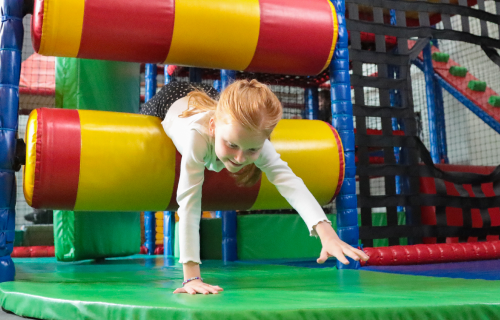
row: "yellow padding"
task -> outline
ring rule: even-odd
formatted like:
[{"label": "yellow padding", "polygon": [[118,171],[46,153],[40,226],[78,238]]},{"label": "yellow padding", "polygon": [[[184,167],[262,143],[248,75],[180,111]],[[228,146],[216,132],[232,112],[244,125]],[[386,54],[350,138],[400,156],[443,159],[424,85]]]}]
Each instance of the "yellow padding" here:
[{"label": "yellow padding", "polygon": [[[91,211],[96,209],[115,211],[139,211],[144,210],[153,211],[160,210],[168,206],[172,194],[175,174],[175,146],[165,133],[157,117],[123,113],[79,110],[81,125],[81,137],[82,141],[79,184],[76,202],[74,210]],[[123,181],[132,181],[128,184],[123,184]]]},{"label": "yellow padding", "polygon": [[157,211],[159,212],[155,212],[155,218],[158,219],[162,219],[163,221],[164,215],[163,211]]},{"label": "yellow padding", "polygon": [[335,8],[333,4],[330,0],[327,0],[330,6],[332,11],[333,25],[333,34],[332,45],[330,51],[329,56],[322,70],[325,70],[330,64],[332,57],[334,53],[338,37],[338,21],[336,12]]},{"label": "yellow padding", "polygon": [[41,41],[39,51],[40,54],[48,56],[75,57],[78,55],[81,39],[83,24],[85,0],[66,0],[62,1],[44,1],[44,14]]},{"label": "yellow padding", "polygon": [[[338,146],[331,128],[324,122],[317,120],[281,120],[271,135],[271,142],[284,161],[288,163],[293,172],[303,180],[305,184],[321,205],[326,205],[333,197],[337,188],[340,170],[339,165],[342,154],[338,154]],[[276,209],[291,208],[290,204],[280,195],[276,187],[263,174],[258,197],[251,210],[266,209]]]},{"label": "yellow padding", "polygon": [[164,64],[177,64],[202,67],[236,70],[245,70],[250,63],[256,50],[260,25],[260,9],[258,0],[226,0],[210,1],[188,0],[175,0],[175,18],[173,35],[170,50]]},{"label": "yellow padding", "polygon": [[26,132],[25,136],[26,148],[26,162],[24,167],[23,176],[23,191],[27,204],[31,206],[32,202],[34,186],[35,173],[36,161],[36,153],[37,131],[37,112],[35,109],[30,115],[27,124]]}]

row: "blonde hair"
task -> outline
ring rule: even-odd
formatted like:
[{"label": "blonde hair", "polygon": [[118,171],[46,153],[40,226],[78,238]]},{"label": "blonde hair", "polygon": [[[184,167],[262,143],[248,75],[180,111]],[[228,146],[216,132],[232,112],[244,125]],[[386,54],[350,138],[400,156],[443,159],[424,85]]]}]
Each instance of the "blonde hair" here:
[{"label": "blonde hair", "polygon": [[[228,116],[233,120],[237,122],[247,129],[254,131],[262,132],[265,136],[269,137],[276,125],[282,117],[282,105],[274,93],[266,85],[261,83],[256,80],[238,80],[229,85],[221,94],[218,101],[212,99],[205,92],[198,90],[193,91],[188,94],[189,99],[188,108],[178,117],[189,117],[196,114],[204,112],[211,112],[215,120],[220,119],[224,119]],[[260,178],[261,174],[261,170],[256,167],[254,163],[246,166],[238,172],[231,174],[236,180],[238,185],[245,186],[253,186]]]}]

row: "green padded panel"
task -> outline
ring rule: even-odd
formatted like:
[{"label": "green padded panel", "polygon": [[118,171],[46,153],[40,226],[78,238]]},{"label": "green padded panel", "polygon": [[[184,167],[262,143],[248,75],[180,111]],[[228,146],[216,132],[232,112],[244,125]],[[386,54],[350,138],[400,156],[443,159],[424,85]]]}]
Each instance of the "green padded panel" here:
[{"label": "green padded panel", "polygon": [[[314,258],[318,256],[321,248],[319,239],[309,236],[307,228],[298,214],[251,214],[251,215],[238,215],[238,233],[237,237],[238,255],[239,260],[281,259],[286,258],[294,259],[299,258]],[[222,259],[222,219],[202,219],[200,225],[200,253],[201,259],[218,260]],[[374,226],[387,226],[387,213],[372,213],[372,222]],[[374,239],[374,247],[388,246],[388,239]],[[405,212],[398,212],[398,225],[405,225]],[[332,221],[332,225],[336,230],[336,214],[331,214],[327,217]],[[178,245],[178,229],[176,229],[176,250],[173,255],[179,258]],[[400,245],[407,245],[407,238],[400,238]]]},{"label": "green padded panel", "polygon": [[354,270],[339,270],[332,268],[304,268],[275,265],[259,265],[243,263],[230,263],[225,266],[215,261],[203,261],[203,276],[206,282],[219,285],[226,291],[216,295],[202,295],[172,294],[173,290],[180,285],[182,278],[182,267],[173,261],[166,260],[170,265],[165,266],[163,257],[135,256],[131,258],[111,259],[99,262],[56,263],[54,258],[22,259],[13,259],[17,268],[16,281],[0,283],[0,303],[2,307],[19,315],[44,319],[64,320],[71,319],[180,319],[201,320],[322,319],[351,320],[379,319],[430,320],[487,320],[500,318],[500,281],[472,280],[403,275]]},{"label": "green padded panel", "polygon": [[120,62],[95,60],[72,58],[64,58],[56,57],[56,108],[91,110],[112,111],[134,113],[138,113],[140,102],[140,64],[136,63]]},{"label": "green padded panel", "polygon": [[22,230],[15,230],[15,236],[14,243],[14,247],[21,246],[23,246],[24,240],[24,231]]},{"label": "green padded panel", "polygon": [[135,254],[139,252],[140,248],[140,213],[134,212],[108,212],[62,211],[56,210],[54,213],[54,227],[55,253],[58,260],[63,261],[76,261],[86,259],[123,256]]},{"label": "green padded panel", "polygon": [[[253,214],[239,216],[237,221],[238,229],[237,237],[238,255],[238,260],[254,260],[284,258],[286,259],[319,257],[321,246],[320,239],[315,237],[310,236],[307,227],[301,217],[297,214]],[[333,222],[336,218],[331,214],[326,216]]]},{"label": "green padded panel", "polygon": [[202,260],[222,260],[222,223],[221,219],[201,219],[200,228],[200,256]]}]

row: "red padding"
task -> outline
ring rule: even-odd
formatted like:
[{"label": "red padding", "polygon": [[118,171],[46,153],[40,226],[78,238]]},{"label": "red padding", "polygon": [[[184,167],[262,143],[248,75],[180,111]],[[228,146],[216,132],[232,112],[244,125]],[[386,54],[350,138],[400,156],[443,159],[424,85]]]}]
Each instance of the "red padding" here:
[{"label": "red padding", "polygon": [[77,110],[66,110],[41,108],[37,110],[38,115],[37,122],[36,162],[34,188],[32,202],[32,206],[36,208],[58,208],[72,210],[76,201],[78,187],[80,164],[81,142],[81,134],[79,114]]},{"label": "red padding", "polygon": [[[256,202],[260,187],[260,179],[254,186],[248,187],[238,187],[235,180],[225,168],[219,173],[205,169],[205,179],[202,188],[202,205],[204,209],[208,211],[215,210],[231,210],[236,207],[244,209],[249,209]],[[174,191],[166,211],[174,211],[178,209],[178,205],[176,200],[180,171],[181,157],[180,153],[176,150],[176,162],[174,184]]]},{"label": "red padding", "polygon": [[55,255],[55,247],[53,246],[32,246],[30,247],[14,247],[11,257],[15,258],[30,257],[54,257]]},{"label": "red padding", "polygon": [[35,1],[34,6],[31,22],[31,33],[32,43],[34,50],[38,53],[40,46],[42,34],[43,21],[44,15],[44,0]]},{"label": "red padding", "polygon": [[175,10],[174,0],[130,0],[126,1],[116,0],[85,0],[83,27],[81,41],[78,57],[85,58],[153,63],[163,63],[167,56],[169,51],[173,33]]},{"label": "red padding", "polygon": [[[437,164],[436,167],[446,172],[465,172],[488,175],[496,168],[492,166],[467,166],[459,165]],[[463,214],[461,208],[449,207],[445,207],[446,221],[448,226],[463,226]],[[423,225],[437,225],[436,211],[434,206],[421,206],[421,221]],[[420,194],[436,194],[436,190],[435,179],[430,177],[420,177]],[[500,226],[500,208],[488,208],[491,221],[491,226]],[[472,226],[475,228],[481,228],[483,223],[479,209],[471,209]],[[496,196],[495,192],[493,188],[493,183],[482,183],[481,190],[486,197],[491,197]],[[444,180],[447,195],[459,197],[460,194],[454,184]],[[476,197],[471,185],[465,184],[462,186],[471,198]],[[436,237],[424,237],[423,242],[427,244],[437,243]],[[458,243],[458,237],[446,237],[446,243]],[[491,241],[498,240],[498,236],[488,236],[486,240]],[[469,237],[468,242],[477,242],[477,237]]]},{"label": "red padding", "polygon": [[154,251],[155,256],[156,255],[160,255],[164,254],[164,245],[157,245]]},{"label": "red padding", "polygon": [[500,241],[489,241],[487,242],[451,243],[431,244],[425,244],[401,246],[397,246],[373,248],[364,248],[364,252],[371,258],[367,262],[361,261],[361,265],[365,266],[380,265],[397,265],[424,264],[450,262],[496,259],[500,258]]},{"label": "red padding", "polygon": [[309,75],[320,73],[325,65],[331,50],[333,38],[333,21],[331,7],[327,1],[281,0],[260,0],[260,27],[258,43],[254,56],[246,71],[266,70],[270,73],[280,74]]},{"label": "red padding", "polygon": [[333,134],[335,138],[339,154],[343,155],[339,160],[339,167],[340,165],[339,171],[338,184],[335,192],[333,197],[329,202],[330,204],[333,200],[339,193],[343,184],[345,176],[345,156],[341,139],[338,133],[334,127],[328,123],[326,123],[332,131]]}]

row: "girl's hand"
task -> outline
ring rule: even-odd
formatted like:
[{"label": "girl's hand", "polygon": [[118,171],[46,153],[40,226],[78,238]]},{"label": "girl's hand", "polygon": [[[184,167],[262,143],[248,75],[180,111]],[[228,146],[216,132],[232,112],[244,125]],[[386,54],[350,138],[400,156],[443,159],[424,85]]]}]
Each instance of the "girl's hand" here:
[{"label": "girl's hand", "polygon": [[321,240],[322,245],[322,249],[319,257],[316,262],[321,264],[325,262],[329,257],[336,257],[341,263],[345,264],[349,264],[349,262],[345,256],[347,256],[357,261],[361,259],[365,261],[369,260],[369,256],[362,251],[351,246],[340,239],[334,230],[328,222],[322,221],[315,226],[315,229],[319,236]]},{"label": "girl's hand", "polygon": [[337,237],[332,237],[322,242],[322,249],[320,255],[321,256],[317,259],[317,263],[321,264],[325,262],[329,257],[335,257],[342,263],[346,265],[350,263],[345,256],[349,257],[356,261],[362,260],[366,261],[370,258],[364,252],[358,249],[354,248],[348,244],[344,242]]},{"label": "girl's hand", "polygon": [[224,290],[221,287],[217,286],[210,285],[201,281],[202,280],[194,280],[187,283],[182,287],[177,289],[173,292],[174,294],[179,293],[198,294],[196,293],[207,294],[218,294],[219,292]]}]

